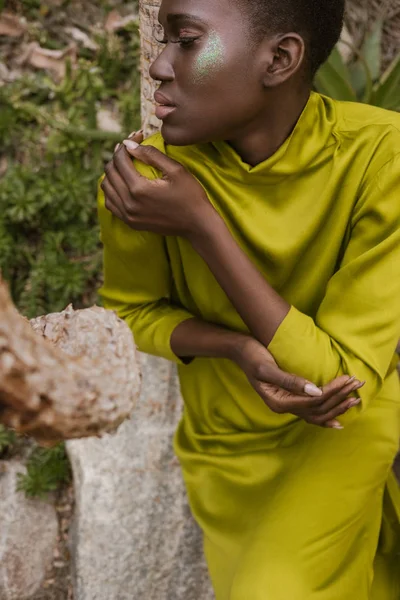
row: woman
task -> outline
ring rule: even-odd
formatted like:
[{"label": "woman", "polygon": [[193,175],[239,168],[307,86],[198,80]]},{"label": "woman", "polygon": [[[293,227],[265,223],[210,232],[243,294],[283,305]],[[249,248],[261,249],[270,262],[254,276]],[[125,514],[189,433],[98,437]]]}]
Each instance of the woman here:
[{"label": "woman", "polygon": [[162,83],[156,97],[163,130],[140,145],[127,139],[107,166],[99,197],[99,211],[104,249],[105,282],[102,291],[106,308],[114,309],[130,325],[139,349],[177,362],[186,410],[175,437],[175,449],[181,462],[192,511],[204,533],[205,552],[217,600],[399,600],[399,492],[390,470],[400,439],[399,386],[394,355],[400,331],[400,116],[369,106],[336,102],[311,92],[313,75],[332,50],[341,32],[344,1],[294,0],[163,0],[159,17],[166,46],[151,67],[151,76]]}]

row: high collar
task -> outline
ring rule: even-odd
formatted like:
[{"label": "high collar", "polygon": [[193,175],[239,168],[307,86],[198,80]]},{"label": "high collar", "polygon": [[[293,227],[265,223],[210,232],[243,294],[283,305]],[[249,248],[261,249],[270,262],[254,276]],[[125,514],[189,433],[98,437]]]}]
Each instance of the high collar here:
[{"label": "high collar", "polygon": [[224,170],[229,170],[229,174],[247,182],[249,178],[254,181],[261,175],[265,182],[275,183],[280,180],[301,171],[316,167],[321,161],[325,162],[330,153],[328,149],[336,143],[333,134],[333,128],[336,121],[335,106],[329,99],[311,91],[309,99],[291,134],[271,157],[254,166],[245,163],[234,149],[225,141],[212,142],[213,151],[211,154],[213,167]]}]

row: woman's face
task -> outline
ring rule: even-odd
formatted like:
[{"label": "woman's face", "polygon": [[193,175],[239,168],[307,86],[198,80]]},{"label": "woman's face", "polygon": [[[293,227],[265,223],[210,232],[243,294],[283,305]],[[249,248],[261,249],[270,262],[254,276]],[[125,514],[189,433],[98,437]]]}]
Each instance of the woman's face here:
[{"label": "woman's face", "polygon": [[157,107],[157,116],[163,120],[162,133],[166,142],[175,145],[184,145],[235,138],[247,129],[265,110],[265,94],[260,73],[260,61],[255,58],[257,52],[251,38],[252,32],[242,13],[232,0],[163,0],[159,15],[165,47],[149,70],[153,79],[160,81],[160,87],[155,97],[158,104],[165,105]]}]

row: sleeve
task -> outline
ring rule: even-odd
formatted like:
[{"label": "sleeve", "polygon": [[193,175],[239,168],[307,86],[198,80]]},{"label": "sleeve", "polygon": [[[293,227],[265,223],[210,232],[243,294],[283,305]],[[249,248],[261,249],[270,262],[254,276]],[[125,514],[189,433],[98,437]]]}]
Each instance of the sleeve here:
[{"label": "sleeve", "polygon": [[322,385],[343,374],[353,375],[367,383],[358,393],[362,401],[360,410],[365,409],[370,401],[377,395],[386,377],[394,368],[394,359],[396,347],[400,334],[400,153],[395,158],[384,165],[373,179],[362,189],[352,215],[351,234],[339,269],[329,281],[325,295],[314,320],[293,306],[277,331],[269,346],[270,351],[281,368],[306,378],[318,385]]},{"label": "sleeve", "polygon": [[[104,176],[99,180],[98,195],[98,211],[103,249],[103,263],[104,283],[99,292],[102,297],[105,308],[116,311],[119,317],[126,321],[132,332],[138,349],[143,352],[163,357],[179,364],[185,364],[189,361],[179,359],[173,352],[170,345],[170,339],[173,331],[181,322],[193,318],[193,314],[178,306],[170,304],[170,293],[172,277],[164,237],[153,233],[135,231],[131,229],[105,208],[104,194],[99,186]],[[135,163],[138,170],[147,177],[153,179],[158,176],[157,172],[142,163]]]}]

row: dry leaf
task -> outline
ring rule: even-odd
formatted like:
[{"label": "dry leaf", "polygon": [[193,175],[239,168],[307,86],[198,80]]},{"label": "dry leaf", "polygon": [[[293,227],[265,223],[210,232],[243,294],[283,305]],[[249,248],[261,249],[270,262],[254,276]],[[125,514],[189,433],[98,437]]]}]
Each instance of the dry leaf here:
[{"label": "dry leaf", "polygon": [[114,9],[108,15],[106,19],[104,28],[107,33],[113,33],[125,29],[129,24],[133,22],[138,24],[138,17],[136,14],[132,14],[122,17],[118,10]]},{"label": "dry leaf", "polygon": [[118,24],[121,20],[121,16],[119,12],[115,9],[109,12],[107,16],[104,27],[106,32],[111,33],[115,31],[116,31]]},{"label": "dry leaf", "polygon": [[17,15],[10,13],[4,12],[0,14],[0,35],[11,37],[20,37],[26,30],[26,23],[20,19]]},{"label": "dry leaf", "polygon": [[66,68],[66,59],[69,58],[73,64],[76,64],[77,58],[77,47],[75,43],[73,43],[63,50],[52,50],[40,47],[35,41],[27,46],[18,61],[19,65],[28,64],[38,69],[45,69],[51,72],[53,76],[60,80],[64,77]]},{"label": "dry leaf", "polygon": [[93,41],[87,34],[78,28],[74,27],[65,27],[65,32],[70,35],[73,39],[75,41],[82,44],[86,48],[94,51],[98,50],[98,44]]}]

